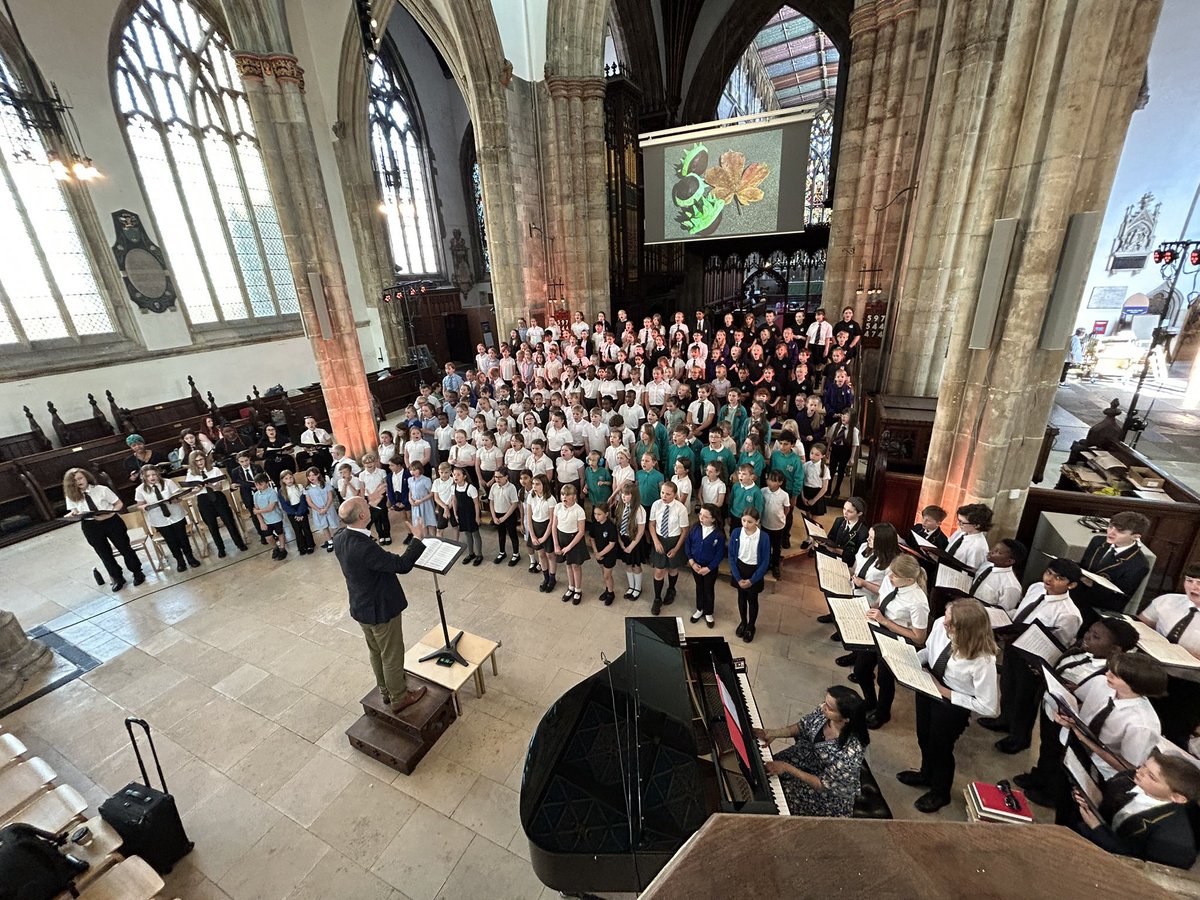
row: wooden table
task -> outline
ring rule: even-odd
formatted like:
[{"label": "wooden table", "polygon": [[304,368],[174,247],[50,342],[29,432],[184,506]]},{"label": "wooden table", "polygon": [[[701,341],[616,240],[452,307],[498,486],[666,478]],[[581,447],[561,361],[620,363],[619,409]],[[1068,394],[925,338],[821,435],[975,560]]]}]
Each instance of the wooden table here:
[{"label": "wooden table", "polygon": [[[462,714],[457,691],[473,677],[478,697],[486,692],[482,669],[482,664],[490,659],[493,675],[498,677],[498,667],[495,654],[502,644],[464,631],[457,650],[468,663],[466,667],[456,664],[448,667],[439,665],[435,658],[421,663],[421,658],[435,652],[445,645],[441,626],[437,625],[405,653],[405,670],[452,691],[456,714]],[[463,630],[451,625],[448,629],[451,637]]]}]

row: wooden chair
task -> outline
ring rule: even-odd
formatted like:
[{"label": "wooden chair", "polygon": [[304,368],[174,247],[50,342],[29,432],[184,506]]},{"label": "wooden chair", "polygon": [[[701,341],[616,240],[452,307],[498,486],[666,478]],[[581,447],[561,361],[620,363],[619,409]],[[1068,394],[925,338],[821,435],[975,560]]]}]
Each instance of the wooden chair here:
[{"label": "wooden chair", "polygon": [[[184,520],[188,539],[195,554],[206,558],[209,552],[206,540],[201,540],[198,529],[193,524],[190,513],[186,513]],[[159,531],[145,523],[144,512],[143,513],[143,523],[150,535],[160,560],[165,560],[167,556],[165,539]],[[185,510],[187,507],[187,500],[183,499]]]},{"label": "wooden chair", "polygon": [[92,882],[78,894],[79,900],[153,900],[165,886],[164,881],[144,859],[135,856],[124,860],[113,866]]},{"label": "wooden chair", "polygon": [[51,786],[57,774],[45,761],[38,757],[28,760],[0,771],[0,817],[28,805]]},{"label": "wooden chair", "polygon": [[50,791],[41,793],[30,803],[21,808],[0,817],[0,826],[16,822],[22,822],[43,830],[58,834],[77,822],[82,822],[84,812],[87,808],[87,802],[77,790],[69,785],[61,785]]},{"label": "wooden chair", "polygon": [[0,730],[0,773],[10,766],[25,759],[27,755],[27,748],[14,734]]},{"label": "wooden chair", "polygon": [[123,840],[116,830],[98,815],[89,819],[85,824],[90,833],[90,840],[84,845],[69,842],[64,847],[64,851],[76,858],[89,864],[89,868],[75,879],[74,886],[80,891],[123,860],[119,852]]},{"label": "wooden chair", "polygon": [[138,508],[119,514],[126,526],[131,546],[135,553],[144,553],[149,564],[156,572],[161,572],[164,558],[163,553],[154,538],[144,516],[144,512]]},{"label": "wooden chair", "polygon": [[200,514],[196,495],[189,495],[183,499],[188,521],[189,535],[193,537],[193,545],[197,550],[198,555],[202,558],[207,558],[211,552],[209,531]]}]

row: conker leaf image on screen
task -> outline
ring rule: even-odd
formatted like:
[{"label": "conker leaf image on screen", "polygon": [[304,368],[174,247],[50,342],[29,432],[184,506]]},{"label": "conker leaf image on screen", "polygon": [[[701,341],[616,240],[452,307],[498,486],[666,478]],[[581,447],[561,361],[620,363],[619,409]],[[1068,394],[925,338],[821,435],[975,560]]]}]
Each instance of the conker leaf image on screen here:
[{"label": "conker leaf image on screen", "polygon": [[779,130],[767,130],[691,142],[667,148],[664,157],[664,208],[674,212],[673,218],[666,216],[665,237],[670,240],[770,233],[778,230],[779,222],[782,137]]}]

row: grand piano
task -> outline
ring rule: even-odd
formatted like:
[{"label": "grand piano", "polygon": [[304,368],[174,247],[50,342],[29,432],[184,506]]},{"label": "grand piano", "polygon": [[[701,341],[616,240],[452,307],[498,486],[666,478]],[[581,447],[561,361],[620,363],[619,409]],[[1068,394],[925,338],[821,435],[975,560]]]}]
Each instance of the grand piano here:
[{"label": "grand piano", "polygon": [[753,739],[751,729],[762,724],[742,661],[734,659],[724,638],[686,636],[679,618],[626,618],[626,652],[564,694],[545,714],[532,737],[525,762],[519,810],[536,874],[544,884],[565,894],[641,891],[713,813],[789,814],[779,780],[764,769],[772,754]]}]

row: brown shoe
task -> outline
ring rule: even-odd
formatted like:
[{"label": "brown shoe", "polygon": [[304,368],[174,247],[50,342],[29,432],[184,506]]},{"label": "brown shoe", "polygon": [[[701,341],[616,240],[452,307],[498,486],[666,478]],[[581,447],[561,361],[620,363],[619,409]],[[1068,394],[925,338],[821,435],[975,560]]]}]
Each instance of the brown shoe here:
[{"label": "brown shoe", "polygon": [[427,692],[427,686],[422,686],[414,691],[407,691],[403,696],[389,704],[389,708],[393,714],[397,714],[406,708],[418,702]]}]

